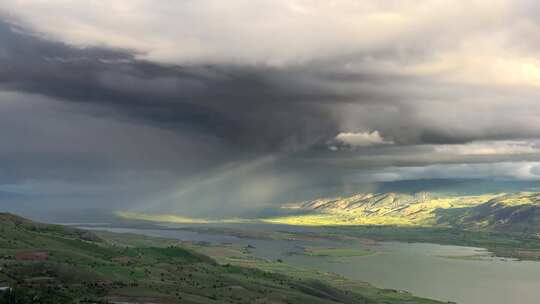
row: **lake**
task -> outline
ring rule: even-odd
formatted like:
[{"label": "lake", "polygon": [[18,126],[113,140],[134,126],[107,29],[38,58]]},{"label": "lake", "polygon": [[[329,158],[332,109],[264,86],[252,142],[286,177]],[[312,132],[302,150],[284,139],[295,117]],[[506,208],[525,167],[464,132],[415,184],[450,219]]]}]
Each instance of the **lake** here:
[{"label": "lake", "polygon": [[[109,228],[92,228],[118,232],[125,232],[191,241],[200,241],[216,243],[223,242],[255,246],[254,254],[267,259],[280,259],[289,264],[299,267],[337,273],[349,278],[365,281],[378,287],[405,290],[422,297],[467,304],[505,304],[514,303],[525,304],[529,303],[534,304],[539,303],[540,295],[540,262],[522,261],[489,257],[489,253],[480,248],[417,243],[383,242],[373,246],[351,245],[326,241],[314,242],[300,241],[282,241],[243,239],[232,236],[214,235],[180,230]],[[342,257],[337,261],[331,258],[286,254],[298,250],[300,246],[340,246],[366,248],[377,251],[374,255],[353,257]],[[486,257],[471,259],[466,257],[484,255]]]}]

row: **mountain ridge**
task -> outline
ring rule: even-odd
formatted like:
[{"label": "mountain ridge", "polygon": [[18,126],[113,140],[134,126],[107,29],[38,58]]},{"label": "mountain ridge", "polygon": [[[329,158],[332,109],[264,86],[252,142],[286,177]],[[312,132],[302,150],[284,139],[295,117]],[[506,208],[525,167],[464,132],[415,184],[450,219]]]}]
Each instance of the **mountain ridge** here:
[{"label": "mountain ridge", "polygon": [[426,192],[411,194],[389,192],[387,193],[359,193],[351,196],[332,198],[323,198],[292,204],[284,204],[281,208],[304,212],[306,213],[273,218],[272,222],[281,223],[314,224],[317,220],[326,225],[330,224],[345,225],[378,225],[435,226],[474,229],[495,230],[526,231],[534,233],[540,232],[540,192],[492,193],[480,195],[454,196],[443,195]]}]

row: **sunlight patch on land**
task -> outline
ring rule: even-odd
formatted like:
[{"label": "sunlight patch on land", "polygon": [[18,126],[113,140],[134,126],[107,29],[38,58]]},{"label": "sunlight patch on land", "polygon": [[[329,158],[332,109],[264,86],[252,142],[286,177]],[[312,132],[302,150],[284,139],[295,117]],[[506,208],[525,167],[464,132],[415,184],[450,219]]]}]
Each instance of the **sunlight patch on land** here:
[{"label": "sunlight patch on land", "polygon": [[501,193],[465,196],[437,196],[427,193],[413,195],[392,193],[376,194],[367,193],[344,197],[321,199],[295,204],[282,205],[282,210],[291,209],[291,213],[280,216],[255,218],[228,218],[222,219],[200,218],[194,218],[170,214],[150,214],[119,211],[115,214],[122,218],[147,221],[189,224],[258,223],[295,225],[306,226],[334,226],[357,225],[416,227],[464,227],[482,229],[511,222],[514,217],[510,217],[505,221],[501,221],[499,209],[510,208],[516,209],[506,212],[510,215],[520,213],[525,214],[527,206],[540,206],[540,194],[532,192],[523,192],[511,194]]},{"label": "sunlight patch on land", "polygon": [[151,214],[132,212],[120,211],[116,211],[115,215],[125,219],[140,220],[156,222],[178,223],[191,224],[204,224],[227,223],[251,223],[255,220],[243,219],[239,218],[221,219],[196,218],[192,218],[183,216],[168,214]]}]

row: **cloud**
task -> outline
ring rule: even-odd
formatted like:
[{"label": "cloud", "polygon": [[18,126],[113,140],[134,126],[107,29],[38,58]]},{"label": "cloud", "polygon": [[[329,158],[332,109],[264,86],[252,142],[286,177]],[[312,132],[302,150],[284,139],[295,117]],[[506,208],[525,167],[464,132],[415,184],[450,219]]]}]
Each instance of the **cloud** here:
[{"label": "cloud", "polygon": [[531,174],[535,175],[540,176],[540,165],[538,165],[531,167],[531,169],[530,170]]},{"label": "cloud", "polygon": [[323,103],[327,99],[337,100],[349,98],[330,91],[322,91],[310,84],[298,83],[304,78],[291,75],[299,72],[267,68],[219,66],[193,66],[189,67],[167,66],[136,60],[131,52],[98,48],[77,48],[61,43],[49,41],[19,30],[5,23],[0,23],[0,39],[5,42],[0,47],[0,81],[0,89],[45,95],[65,102],[91,104],[112,108],[119,119],[138,120],[158,127],[184,131],[205,132],[222,139],[226,144],[252,150],[296,150],[323,140],[336,130],[336,121]]},{"label": "cloud", "polygon": [[521,180],[540,181],[540,175],[537,174],[537,168],[540,163],[536,162],[495,162],[493,163],[448,164],[411,167],[388,167],[383,170],[359,173],[353,176],[353,180],[367,182],[384,182],[406,180],[433,179],[488,179],[511,180]]},{"label": "cloud", "polygon": [[176,130],[195,129],[215,135],[228,145],[261,152],[298,151],[324,145],[342,130],[376,130],[397,144],[438,144],[540,137],[540,107],[536,101],[540,96],[539,91],[525,86],[483,86],[444,81],[438,73],[408,73],[394,64],[416,65],[431,61],[433,55],[422,61],[415,52],[403,54],[388,50],[373,51],[374,56],[356,55],[327,58],[308,62],[274,66],[251,64],[190,64],[186,66],[159,64],[138,59],[138,52],[100,47],[78,47],[52,40],[11,24],[0,22],[0,37],[4,43],[0,47],[0,88],[45,95],[66,101],[99,104],[113,108],[118,115],[128,119],[137,119],[156,126]]},{"label": "cloud", "polygon": [[69,207],[108,208],[137,204],[145,201],[154,194],[177,184],[177,180],[209,168],[230,159],[222,156],[226,151],[215,137],[195,132],[175,132],[125,119],[120,119],[107,108],[97,105],[69,103],[42,96],[23,93],[0,91],[0,132],[3,139],[0,143],[0,161],[4,164],[0,170],[0,191],[19,194],[18,199],[0,197],[0,203],[16,206],[25,203],[44,209]]},{"label": "cloud", "polygon": [[346,132],[339,133],[335,138],[340,143],[354,147],[364,147],[376,145],[393,144],[393,141],[383,139],[377,130],[370,132],[360,132],[356,133]]},{"label": "cloud", "polygon": [[[187,64],[207,63],[264,64],[277,65],[303,63],[316,59],[347,55],[363,52],[367,53],[388,50],[395,52],[417,52],[419,39],[428,35],[431,39],[423,41],[424,46],[443,49],[467,37],[462,37],[465,32],[482,33],[487,29],[493,31],[503,28],[513,16],[515,10],[509,1],[476,1],[472,3],[457,3],[453,1],[423,1],[419,3],[411,1],[392,2],[366,1],[361,2],[344,0],[325,2],[310,0],[266,0],[254,2],[245,0],[235,0],[224,2],[212,0],[169,2],[157,2],[149,0],[124,1],[118,0],[83,2],[55,1],[35,2],[7,0],[2,2],[0,8],[52,38],[77,46],[102,45],[112,48],[124,48],[136,50],[140,58],[161,62]],[[461,22],[456,25],[457,17]]]},{"label": "cloud", "polygon": [[525,141],[494,141],[490,142],[474,142],[465,144],[447,145],[443,145],[435,146],[434,149],[437,153],[444,153],[462,155],[500,155],[523,154],[539,153],[540,151],[533,143]]},{"label": "cloud", "polygon": [[536,4],[532,1],[491,0],[468,2],[425,0],[420,2],[408,1],[392,2],[342,0],[329,2],[310,0],[266,0],[260,1],[234,0],[223,2],[212,0],[170,2],[107,0],[74,3],[69,1],[27,1],[5,0],[0,5],[0,9],[16,23],[34,29],[45,37],[79,47],[102,46],[112,49],[127,49],[132,51],[136,58],[161,63],[187,65],[262,65],[279,67],[299,65],[335,58],[355,58],[347,67],[358,71],[366,63],[374,64],[379,69],[407,76],[435,77],[440,81],[452,83],[517,85],[540,86],[540,66],[537,59],[538,41],[520,38],[540,36],[540,22],[534,14]]},{"label": "cloud", "polygon": [[496,176],[519,179],[532,178],[538,168],[524,166],[540,161],[538,139],[540,135],[539,73],[540,25],[537,1],[361,1],[266,0],[198,1],[22,1],[8,0],[0,2],[0,136],[4,139],[0,145],[0,185],[34,195],[39,192],[63,203],[124,202],[135,205],[172,198],[165,206],[175,210],[189,210],[192,205],[206,211],[217,205],[232,212],[310,193],[322,193],[326,186],[347,183],[350,176],[362,175],[365,180],[473,176]]}]

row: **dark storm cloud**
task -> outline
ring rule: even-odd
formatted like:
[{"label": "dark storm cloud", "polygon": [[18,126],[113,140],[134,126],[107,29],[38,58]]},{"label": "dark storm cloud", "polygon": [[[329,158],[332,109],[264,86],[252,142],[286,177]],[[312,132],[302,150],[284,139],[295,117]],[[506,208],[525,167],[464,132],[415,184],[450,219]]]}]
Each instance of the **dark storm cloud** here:
[{"label": "dark storm cloud", "polygon": [[[138,60],[135,52],[97,48],[78,48],[49,40],[4,22],[0,24],[0,85],[7,89],[39,94],[74,102],[83,102],[103,105],[116,109],[120,119],[138,119],[142,122],[165,128],[187,131],[204,132],[218,136],[225,144],[237,146],[244,151],[266,152],[303,150],[312,147],[323,147],[340,132],[362,132],[378,130],[384,138],[400,144],[435,143],[461,143],[477,140],[499,140],[513,138],[532,138],[540,135],[540,127],[534,123],[540,110],[536,105],[527,114],[507,103],[504,96],[520,94],[518,103],[531,104],[539,95],[536,90],[490,87],[439,82],[427,77],[394,73],[377,65],[389,56],[387,49],[380,52],[380,58],[366,63],[361,53],[356,56],[315,61],[304,64],[278,67],[265,65],[167,65]],[[415,55],[416,61],[423,56]]]},{"label": "dark storm cloud", "polygon": [[135,177],[140,173],[167,178],[193,173],[223,161],[221,154],[227,151],[215,137],[200,133],[190,132],[172,131],[126,120],[111,119],[114,114],[109,109],[92,105],[68,103],[37,95],[11,92],[0,92],[1,107],[0,116],[0,130],[2,130],[2,140],[0,144],[0,183],[12,184],[32,180],[56,180],[74,182],[106,182],[121,177],[128,179]]},{"label": "dark storm cloud", "polygon": [[313,87],[297,87],[282,78],[294,81],[287,72],[268,68],[194,66],[188,67],[166,66],[135,60],[132,53],[116,50],[108,50],[97,48],[73,48],[61,43],[47,41],[37,36],[18,30],[5,23],[0,23],[0,84],[6,89],[38,94],[73,102],[86,102],[114,107],[120,113],[164,128],[203,131],[218,135],[226,143],[237,145],[249,150],[291,150],[326,139],[337,132],[337,126],[327,101],[346,98],[330,92],[321,92]]}]

